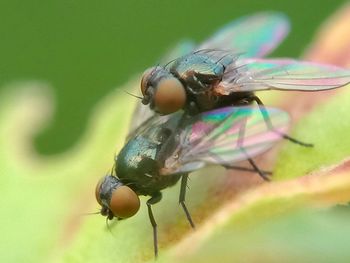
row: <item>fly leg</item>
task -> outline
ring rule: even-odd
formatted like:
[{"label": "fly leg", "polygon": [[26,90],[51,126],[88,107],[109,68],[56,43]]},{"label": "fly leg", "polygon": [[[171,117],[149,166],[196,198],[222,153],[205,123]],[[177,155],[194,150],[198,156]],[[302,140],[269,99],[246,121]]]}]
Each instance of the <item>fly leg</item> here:
[{"label": "fly leg", "polygon": [[237,143],[237,148],[239,148],[245,156],[246,157],[245,159],[249,161],[249,162],[253,168],[253,169],[245,167],[238,166],[227,164],[223,164],[226,162],[218,156],[210,153],[207,153],[219,162],[217,163],[221,163],[224,168],[228,169],[244,171],[251,172],[256,172],[265,180],[269,180],[268,175],[272,175],[272,172],[268,171],[260,170],[255,163],[250,157],[245,150],[243,146],[244,136],[247,119],[245,118],[242,122],[241,126],[239,127],[239,131]]},{"label": "fly leg", "polygon": [[187,186],[188,174],[184,174],[186,175],[182,175],[181,181],[181,185],[179,199],[179,203],[180,203],[191,226],[194,230],[195,226],[194,223],[190,214],[185,204],[185,200],[186,190]]},{"label": "fly leg", "polygon": [[258,173],[260,177],[261,177],[266,181],[270,181],[269,177],[261,170],[259,168],[255,163],[253,160],[246,151],[243,146],[244,141],[245,129],[247,120],[245,117],[245,119],[242,123],[239,129],[238,139],[237,142],[237,146],[240,150],[245,156],[248,161],[253,168],[254,171]]},{"label": "fly leg", "polygon": [[151,223],[153,230],[154,251],[155,257],[159,256],[158,255],[158,245],[157,228],[157,224],[153,215],[152,208],[151,206],[157,203],[161,200],[162,196],[160,192],[158,192],[150,198],[147,202],[148,211],[149,219]]},{"label": "fly leg", "polygon": [[[249,168],[245,167],[238,166],[232,165],[223,165],[224,168],[229,169],[242,171],[251,172],[256,172],[256,170],[254,169]],[[266,175],[272,175],[272,172],[263,170],[259,170]]]},{"label": "fly leg", "polygon": [[264,105],[260,99],[256,96],[252,96],[251,98],[258,104],[260,111],[263,117],[268,129],[278,134],[284,138],[296,144],[307,147],[313,147],[313,144],[303,142],[291,137],[288,135],[277,130],[273,127],[273,125]]}]

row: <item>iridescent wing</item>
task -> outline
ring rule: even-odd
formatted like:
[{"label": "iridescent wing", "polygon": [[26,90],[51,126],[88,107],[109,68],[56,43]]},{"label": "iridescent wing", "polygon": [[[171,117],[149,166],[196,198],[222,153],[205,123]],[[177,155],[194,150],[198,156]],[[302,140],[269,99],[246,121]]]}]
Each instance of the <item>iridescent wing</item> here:
[{"label": "iridescent wing", "polygon": [[[145,109],[148,116],[148,113],[152,113],[152,115],[142,121],[142,118],[138,123],[132,122],[131,124],[129,133],[126,138],[126,141],[128,141],[139,134],[143,134],[147,133],[150,128],[160,126],[169,121],[170,118],[176,116],[170,115],[166,115],[162,116],[154,113],[153,111],[147,109],[149,109],[150,108],[144,105],[140,106],[138,105],[135,110],[144,109]],[[137,116],[135,113],[133,115]],[[139,113],[142,114],[142,112]]]},{"label": "iridescent wing", "polygon": [[[238,145],[242,146],[249,157],[253,157],[271,148],[275,142],[282,138],[278,133],[286,133],[289,122],[289,118],[287,113],[281,110],[273,108],[266,108],[276,131],[272,131],[268,129],[259,108],[251,106],[243,107],[227,107],[203,113],[191,118],[184,128],[179,130],[177,147],[169,156],[166,160],[164,167],[161,171],[162,174],[172,174],[192,171],[200,168],[207,164],[211,164],[232,165],[233,163],[247,159],[245,154]],[[244,128],[244,134],[242,137],[242,128]]]},{"label": "iridescent wing", "polygon": [[287,34],[289,30],[289,23],[287,17],[280,13],[267,12],[241,18],[230,23],[224,27],[202,44],[197,47],[195,51],[180,58],[169,62],[164,67],[171,72],[175,72],[180,76],[184,76],[184,82],[188,76],[193,76],[198,80],[209,85],[216,83],[222,79],[224,72],[241,60],[248,57],[259,57],[264,56],[271,52],[284,38]]},{"label": "iridescent wing", "polygon": [[232,53],[241,53],[243,57],[262,57],[267,55],[278,46],[281,41],[285,38],[289,31],[289,21],[287,17],[281,13],[273,12],[262,12],[254,15],[242,17],[230,23],[225,26],[206,41],[197,47],[196,50],[208,49],[227,50],[232,50]]},{"label": "iridescent wing", "polygon": [[165,57],[175,59],[190,52],[192,47],[195,53],[205,53],[217,57],[225,57],[229,55],[236,57],[239,53],[239,57],[262,57],[267,55],[271,52],[282,42],[289,32],[290,26],[288,18],[284,14],[276,12],[263,12],[252,15],[242,17],[231,22],[221,28],[209,38],[194,48],[192,42],[185,42],[182,44],[182,48],[177,48],[176,52]]},{"label": "iridescent wing", "polygon": [[222,80],[216,89],[216,92],[225,95],[235,92],[240,92],[264,90],[272,89],[279,90],[288,90],[311,91],[326,90],[341,87],[350,83],[350,71],[336,66],[286,59],[244,59],[239,61],[234,65],[232,64],[226,71]]},{"label": "iridescent wing", "polygon": [[127,140],[130,136],[131,138],[136,131],[137,133],[137,129],[145,122],[148,121],[151,117],[155,115],[155,112],[151,110],[149,106],[148,105],[146,106],[141,103],[137,103],[137,104],[133,112],[131,122],[129,128],[129,132],[127,136]]}]

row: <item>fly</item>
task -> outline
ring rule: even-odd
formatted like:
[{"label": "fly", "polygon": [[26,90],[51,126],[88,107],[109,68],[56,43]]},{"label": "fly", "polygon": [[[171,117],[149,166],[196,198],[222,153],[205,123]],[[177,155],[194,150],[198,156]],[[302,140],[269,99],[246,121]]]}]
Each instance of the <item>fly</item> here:
[{"label": "fly", "polygon": [[246,105],[255,102],[263,109],[264,105],[254,92],[264,90],[280,90],[317,91],[338,88],[350,83],[350,71],[334,66],[290,59],[283,59],[277,58],[265,59],[261,58],[271,52],[283,39],[289,31],[289,23],[286,17],[277,13],[261,13],[255,15],[241,18],[228,25],[189,53],[180,56],[161,66],[152,67],[144,72],[141,82],[141,90],[143,95],[142,104],[149,105],[152,110],[163,115],[173,113],[183,108],[186,114],[191,115],[221,107]]},{"label": "fly", "polygon": [[[136,108],[131,129],[126,143],[115,160],[114,171],[100,180],[96,187],[96,198],[101,207],[101,214],[111,220],[115,218],[119,220],[131,217],[136,214],[140,207],[139,195],[150,196],[147,202],[148,214],[153,229],[154,251],[158,255],[157,225],[152,210],[152,205],[160,201],[162,197],[161,191],[181,181],[180,188],[179,201],[191,226],[195,226],[185,203],[187,179],[190,173],[210,164],[222,165],[228,169],[236,169],[258,173],[263,179],[268,180],[268,173],[259,169],[252,158],[270,149],[279,139],[283,138],[304,146],[313,146],[290,137],[286,134],[289,121],[288,114],[282,110],[266,107],[254,93],[255,91],[269,89],[315,91],[336,88],[347,84],[350,80],[350,72],[337,67],[287,59],[260,59],[270,52],[284,39],[289,29],[289,23],[284,15],[277,13],[262,13],[239,19],[228,25],[191,52],[183,52],[164,66],[157,66],[145,71],[141,82],[142,102]],[[235,163],[246,159],[250,163],[251,168],[236,166]],[[184,115],[178,110],[184,109]],[[259,107],[253,105],[254,100]]]},{"label": "fly", "polygon": [[[184,119],[180,112],[164,116],[155,115],[147,120],[130,135],[127,142],[115,159],[114,171],[100,180],[96,187],[96,198],[101,207],[101,214],[111,221],[114,217],[119,220],[131,217],[136,214],[140,206],[139,195],[150,196],[147,202],[149,219],[153,228],[154,252],[157,257],[158,251],[157,226],[152,210],[152,206],[160,201],[162,197],[161,191],[166,188],[172,186],[181,181],[180,188],[179,201],[190,224],[194,229],[195,225],[185,203],[187,180],[190,173],[210,164],[216,164],[221,165],[228,169],[235,169],[254,172],[258,173],[263,179],[268,180],[268,173],[259,169],[251,158],[270,149],[278,140],[282,138],[280,134],[287,131],[289,120],[288,114],[282,110],[271,108],[266,108],[276,130],[267,129],[259,109],[251,106],[243,106],[239,107],[226,107],[203,113]],[[251,168],[236,166],[235,163],[246,159],[251,164]]]}]

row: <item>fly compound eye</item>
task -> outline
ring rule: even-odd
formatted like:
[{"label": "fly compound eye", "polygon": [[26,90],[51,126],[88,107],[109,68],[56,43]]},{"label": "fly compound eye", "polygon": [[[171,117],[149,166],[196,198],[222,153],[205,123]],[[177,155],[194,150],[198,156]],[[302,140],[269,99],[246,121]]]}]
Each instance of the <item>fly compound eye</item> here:
[{"label": "fly compound eye", "polygon": [[149,68],[143,73],[141,81],[141,91],[144,97],[146,94],[146,92],[148,87],[148,83],[151,76],[155,69],[155,67],[150,67],[152,68]]},{"label": "fly compound eye", "polygon": [[176,77],[167,78],[161,79],[156,87],[154,97],[154,102],[156,111],[162,114],[169,114],[175,112],[180,109],[184,107],[186,100],[186,93],[183,85]]},{"label": "fly compound eye", "polygon": [[140,207],[140,202],[139,198],[133,190],[128,187],[123,185],[116,188],[112,193],[111,199],[110,201],[109,208],[112,212],[115,217],[122,218],[127,218],[132,216],[136,214]]}]

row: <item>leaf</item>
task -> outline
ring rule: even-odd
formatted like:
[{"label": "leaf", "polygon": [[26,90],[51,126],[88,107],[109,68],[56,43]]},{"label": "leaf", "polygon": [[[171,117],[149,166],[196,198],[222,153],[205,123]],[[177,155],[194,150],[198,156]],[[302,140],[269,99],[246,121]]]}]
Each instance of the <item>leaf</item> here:
[{"label": "leaf", "polygon": [[[207,240],[199,245],[195,243],[189,244],[187,247],[163,257],[159,262],[218,262],[282,262],[346,262],[350,259],[350,254],[347,246],[349,241],[350,228],[348,223],[349,213],[348,209],[338,209],[311,211],[308,209],[301,209],[289,211],[268,218],[252,215],[249,223],[242,225],[234,221],[222,227],[218,227],[215,233]],[[196,253],[191,253],[194,246],[196,249]]]},{"label": "leaf", "polygon": [[[262,94],[265,103],[279,105],[290,112],[297,125],[293,129],[292,136],[315,144],[315,148],[305,148],[283,141],[281,151],[275,150],[260,158],[259,165],[264,168],[274,167],[274,161],[277,157],[274,175],[275,182],[263,184],[255,174],[237,173],[226,173],[222,168],[212,167],[191,175],[190,187],[187,204],[197,225],[197,230],[192,232],[178,203],[178,186],[164,191],[164,200],[153,208],[159,227],[159,236],[161,256],[158,262],[210,262],[214,261],[229,262],[242,260],[263,262],[308,261],[327,261],[340,262],[350,258],[344,244],[348,243],[348,212],[325,209],[350,200],[349,146],[347,113],[350,108],[350,93],[348,86],[337,91],[315,94]],[[140,212],[133,218],[109,225],[110,232],[100,215],[82,216],[83,213],[99,211],[94,197],[95,183],[112,167],[114,155],[123,144],[131,112],[136,101],[123,92],[116,91],[110,94],[96,106],[85,134],[69,151],[54,157],[38,156],[32,145],[32,137],[46,124],[53,111],[52,93],[46,83],[13,83],[0,95],[0,188],[2,195],[0,203],[2,214],[0,225],[1,235],[0,257],[2,262],[136,262],[153,261],[152,231],[143,198]],[[120,89],[129,90],[139,85],[135,81],[131,81]]]},{"label": "leaf", "polygon": [[[37,156],[32,145],[32,136],[42,127],[52,111],[52,100],[50,100],[50,91],[46,84],[39,83],[15,83],[5,89],[0,98],[0,138],[1,146],[0,153],[0,165],[1,169],[0,184],[2,196],[0,203],[2,215],[1,222],[1,243],[0,254],[3,262],[32,262],[47,261],[56,257],[59,252],[66,247],[79,227],[79,223],[84,219],[80,214],[97,210],[93,194],[94,186],[98,177],[103,175],[110,166],[116,148],[122,145],[127,128],[128,115],[124,111],[131,111],[133,104],[125,98],[128,97],[119,91],[112,94],[97,106],[95,113],[86,132],[79,142],[69,151],[61,155],[50,157]],[[118,103],[114,102],[118,96]]]},{"label": "leaf", "polygon": [[332,164],[337,163],[346,158],[350,155],[350,137],[346,135],[350,128],[350,123],[346,121],[350,107],[350,91],[349,93],[350,84],[341,90],[336,96],[332,98],[324,105],[320,105],[298,123],[294,128],[293,137],[305,140],[314,144],[314,148],[302,148],[292,144],[286,144],[279,156],[275,169],[274,179],[291,178],[304,175],[312,171],[320,169],[324,166],[328,166]]}]

